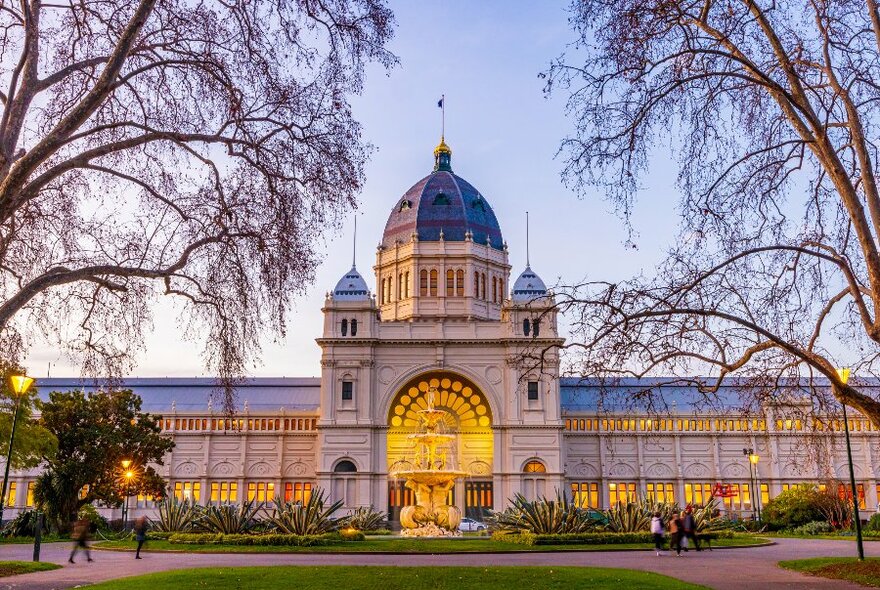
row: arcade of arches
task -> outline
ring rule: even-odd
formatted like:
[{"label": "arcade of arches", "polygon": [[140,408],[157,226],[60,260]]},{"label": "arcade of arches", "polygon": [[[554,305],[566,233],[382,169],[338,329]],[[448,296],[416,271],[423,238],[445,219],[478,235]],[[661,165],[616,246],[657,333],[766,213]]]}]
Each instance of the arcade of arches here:
[{"label": "arcade of arches", "polygon": [[[480,518],[493,504],[492,466],[494,458],[493,449],[492,412],[486,396],[472,381],[460,375],[446,371],[435,371],[415,377],[402,386],[393,399],[388,412],[387,467],[389,472],[406,464],[412,452],[412,443],[409,437],[418,428],[417,410],[428,408],[428,395],[434,393],[434,407],[448,411],[446,429],[458,435],[453,466],[470,474],[450,491],[450,501],[462,507],[466,516]],[[400,508],[413,503],[412,492],[404,487],[404,482],[390,478],[388,484],[388,508],[391,519],[396,521]]]}]

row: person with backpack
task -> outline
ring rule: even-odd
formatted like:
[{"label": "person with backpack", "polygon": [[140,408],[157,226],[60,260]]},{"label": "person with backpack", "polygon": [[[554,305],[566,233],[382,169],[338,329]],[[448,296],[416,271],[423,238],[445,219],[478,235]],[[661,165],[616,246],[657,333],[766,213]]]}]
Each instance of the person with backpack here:
[{"label": "person with backpack", "polygon": [[683,527],[683,523],[681,518],[677,512],[674,512],[669,525],[670,535],[670,549],[675,549],[677,557],[681,557],[682,539],[684,534]]}]

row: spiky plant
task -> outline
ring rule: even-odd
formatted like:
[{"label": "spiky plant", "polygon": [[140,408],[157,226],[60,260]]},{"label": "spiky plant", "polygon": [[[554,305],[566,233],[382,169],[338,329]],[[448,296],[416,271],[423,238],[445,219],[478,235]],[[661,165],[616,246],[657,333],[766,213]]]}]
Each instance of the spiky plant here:
[{"label": "spiky plant", "polygon": [[648,530],[650,523],[650,517],[645,504],[642,502],[632,502],[628,503],[619,503],[608,510],[602,512],[606,520],[606,529],[613,532],[635,532]]},{"label": "spiky plant", "polygon": [[[4,528],[0,532],[0,536],[7,537],[31,537],[35,536],[37,524],[37,512],[34,510],[26,510],[21,512],[13,519],[5,524]],[[48,523],[44,520],[42,524],[42,534],[48,533]]]},{"label": "spiky plant", "polygon": [[721,520],[719,513],[717,498],[712,497],[703,507],[694,507],[693,514],[697,531],[702,531],[711,529],[717,526]]},{"label": "spiky plant", "polygon": [[158,505],[157,519],[152,529],[158,532],[188,532],[192,530],[195,524],[201,516],[201,507],[188,499],[180,500],[171,495]]},{"label": "spiky plant", "polygon": [[511,502],[511,506],[500,512],[495,512],[487,519],[494,527],[506,530],[524,530],[537,534],[563,534],[587,532],[596,529],[596,523],[588,511],[579,507],[573,503],[563,494],[557,493],[556,499],[550,499],[543,497],[530,501],[521,494],[516,494]]},{"label": "spiky plant", "polygon": [[218,506],[208,506],[203,511],[195,526],[205,532],[229,534],[243,534],[249,532],[258,524],[257,514],[260,508],[253,500],[237,505],[226,504]]},{"label": "spiky plant", "polygon": [[382,511],[375,511],[371,505],[370,507],[359,507],[350,512],[339,520],[339,527],[350,527],[357,530],[366,532],[386,528],[387,526],[387,513]]},{"label": "spiky plant", "polygon": [[276,497],[274,501],[274,507],[268,514],[268,521],[274,529],[281,533],[300,535],[311,535],[329,532],[337,528],[337,521],[332,515],[342,507],[344,501],[340,500],[325,508],[325,493],[323,489],[316,487],[306,503],[294,502],[284,502]]}]

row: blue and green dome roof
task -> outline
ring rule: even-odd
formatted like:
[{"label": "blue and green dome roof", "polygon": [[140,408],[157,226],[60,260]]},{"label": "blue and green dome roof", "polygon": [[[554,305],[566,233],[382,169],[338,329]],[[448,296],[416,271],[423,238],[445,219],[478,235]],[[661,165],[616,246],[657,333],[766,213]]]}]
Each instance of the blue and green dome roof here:
[{"label": "blue and green dome roof", "polygon": [[475,187],[451,171],[451,151],[442,139],[440,144],[435,150],[435,167],[432,173],[415,184],[396,203],[387,221],[381,245],[387,248],[393,247],[396,242],[407,243],[414,232],[420,241],[438,241],[442,238],[446,241],[464,241],[469,232],[474,243],[484,244],[489,243],[494,249],[503,250],[504,243],[497,219],[490,205]]}]

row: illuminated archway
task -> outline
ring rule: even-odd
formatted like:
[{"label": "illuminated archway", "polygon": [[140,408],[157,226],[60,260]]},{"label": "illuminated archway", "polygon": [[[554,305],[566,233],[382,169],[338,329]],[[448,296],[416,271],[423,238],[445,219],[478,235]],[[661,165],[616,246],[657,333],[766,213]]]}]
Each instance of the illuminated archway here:
[{"label": "illuminated archway", "polygon": [[479,388],[469,380],[456,374],[448,372],[431,372],[412,379],[401,388],[393,400],[389,410],[388,423],[392,428],[414,429],[419,423],[416,412],[427,407],[427,395],[431,388],[435,390],[434,406],[449,411],[449,427],[453,430],[461,430],[490,427],[492,422],[492,413],[485,396]]},{"label": "illuminated archway", "polygon": [[[457,483],[453,503],[459,506],[467,516],[481,518],[487,510],[494,508],[492,474],[494,448],[492,427],[493,419],[492,409],[484,392],[468,378],[450,371],[429,371],[411,379],[398,389],[391,401],[387,416],[387,466],[389,472],[393,471],[392,466],[404,464],[412,457],[412,442],[409,435],[416,431],[420,423],[417,414],[419,410],[427,408],[429,391],[434,393],[434,407],[448,411],[447,430],[458,434],[455,467],[470,474],[466,479]],[[404,482],[389,478],[389,514],[391,520],[396,520],[401,507],[414,503],[410,490],[405,489]]]}]

